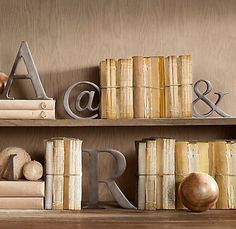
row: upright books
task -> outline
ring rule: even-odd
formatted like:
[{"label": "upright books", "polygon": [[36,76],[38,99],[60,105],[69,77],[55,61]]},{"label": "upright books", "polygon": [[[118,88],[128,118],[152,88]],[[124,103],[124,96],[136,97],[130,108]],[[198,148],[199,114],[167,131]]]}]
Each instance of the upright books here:
[{"label": "upright books", "polygon": [[46,152],[45,156],[46,166],[46,186],[45,209],[64,209],[79,210],[81,209],[82,193],[82,141],[78,139],[64,138],[58,138],[46,141]]},{"label": "upright books", "polygon": [[139,56],[134,56],[133,58],[121,59],[117,61],[113,59],[107,59],[100,64],[101,101],[101,118],[114,119],[147,118],[169,118],[192,117],[192,61],[191,56],[187,55],[181,56],[170,56],[166,57],[160,56],[147,57]]},{"label": "upright books", "polygon": [[174,161],[175,153],[175,139],[154,139],[148,139],[136,142],[136,147],[138,154],[138,209],[144,210],[169,209],[175,209],[175,165]]}]

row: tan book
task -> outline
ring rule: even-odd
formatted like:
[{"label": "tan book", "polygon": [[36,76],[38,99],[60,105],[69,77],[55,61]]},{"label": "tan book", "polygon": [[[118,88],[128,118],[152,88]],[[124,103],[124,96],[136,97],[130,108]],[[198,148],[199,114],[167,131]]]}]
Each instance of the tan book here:
[{"label": "tan book", "polygon": [[192,100],[193,102],[192,93],[192,59],[190,55],[183,55],[178,58],[178,77],[180,81],[181,86],[180,87],[181,96],[180,100],[181,108],[181,117],[192,117]]},{"label": "tan book", "polygon": [[[178,187],[180,183],[189,173],[196,172],[203,172],[209,174],[209,146],[208,142],[196,142],[180,141],[176,141],[175,151],[175,155],[176,177],[176,191],[178,190]],[[183,205],[181,204],[176,192],[176,208],[183,208]]]},{"label": "tan book", "polygon": [[117,75],[119,90],[119,106],[120,116],[118,116],[122,119],[132,119],[133,117],[133,68],[132,59],[120,59],[118,60],[117,69]]},{"label": "tan book", "polygon": [[148,71],[150,83],[150,106],[150,118],[160,118],[160,106],[161,108],[160,101],[160,84],[159,65],[159,58],[157,57],[152,57],[148,58]]},{"label": "tan book", "polygon": [[156,142],[157,149],[156,168],[157,177],[156,177],[157,187],[156,196],[157,194],[156,200],[157,198],[157,209],[174,209],[175,207],[175,140],[173,139],[157,139]]},{"label": "tan book", "polygon": [[160,118],[164,118],[166,117],[165,108],[165,58],[163,56],[159,56],[158,58],[159,62],[159,69],[160,85]]},{"label": "tan book", "polygon": [[35,209],[40,210],[44,209],[44,198],[40,197],[1,197],[0,200],[0,208],[3,209]]},{"label": "tan book", "polygon": [[156,210],[156,141],[154,140],[147,140],[146,151],[146,176],[147,174],[146,179],[145,190],[145,196],[146,200],[145,207],[146,210]]},{"label": "tan book", "polygon": [[45,196],[45,192],[44,188],[45,186],[45,182],[41,180],[37,181],[17,180],[19,181],[5,181],[1,180],[0,183],[0,197],[43,197]]},{"label": "tan book", "polygon": [[133,59],[133,76],[134,94],[134,118],[145,118],[145,97],[144,78],[144,57],[140,56],[134,56]]},{"label": "tan book", "polygon": [[75,185],[75,176],[65,176],[64,179],[64,187],[63,204],[63,209],[73,210],[74,208],[74,201]]},{"label": "tan book", "polygon": [[0,110],[0,119],[14,119],[18,120],[21,119],[25,120],[26,119],[39,120],[43,119],[48,120],[54,120],[55,118],[55,110]]},{"label": "tan book", "polygon": [[0,100],[0,110],[55,110],[55,100],[17,100],[13,99],[15,100]]},{"label": "tan book", "polygon": [[214,156],[214,170],[216,175],[236,175],[236,142],[234,141],[216,141],[211,143]]},{"label": "tan book", "polygon": [[236,187],[236,177],[235,175],[231,176],[227,175],[226,176],[222,175],[216,175],[215,179],[218,185],[219,189],[219,196],[218,200],[216,204],[216,208],[219,209],[236,209],[236,191],[235,193]]},{"label": "tan book", "polygon": [[170,56],[166,58],[166,62],[165,67],[166,67],[165,76],[165,93],[166,117],[169,118],[179,118],[181,114],[179,113],[181,112],[180,107],[180,88],[179,90],[180,83],[178,77],[177,61],[177,57],[175,56]]},{"label": "tan book", "polygon": [[144,74],[144,118],[151,118],[152,106],[151,108],[152,104],[151,98],[152,100],[151,93],[151,73],[152,75],[151,68],[151,62],[149,57],[144,57],[144,64],[143,68]]},{"label": "tan book", "polygon": [[107,88],[106,67],[106,61],[101,61],[100,66],[100,84],[101,92],[100,109],[100,115],[102,119],[106,119],[107,117]]},{"label": "tan book", "polygon": [[74,208],[72,209],[77,210],[81,210],[82,206],[81,207],[82,203],[82,174],[80,175],[76,175],[74,179],[74,188],[75,186],[74,193]]},{"label": "tan book", "polygon": [[138,162],[138,209],[143,210],[145,209],[145,190],[146,172],[146,142],[143,142],[142,141],[135,143],[137,144]]}]

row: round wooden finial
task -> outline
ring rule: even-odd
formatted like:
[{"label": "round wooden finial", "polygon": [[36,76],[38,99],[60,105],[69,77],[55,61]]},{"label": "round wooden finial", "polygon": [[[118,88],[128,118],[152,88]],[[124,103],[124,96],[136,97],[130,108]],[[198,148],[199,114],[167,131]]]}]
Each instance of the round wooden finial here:
[{"label": "round wooden finial", "polygon": [[28,162],[24,165],[23,170],[24,177],[28,180],[35,181],[35,180],[39,180],[43,175],[43,166],[37,161],[32,161]]},{"label": "round wooden finial", "polygon": [[191,173],[181,182],[178,191],[178,195],[184,206],[193,211],[200,212],[205,211],[213,207],[217,201],[219,196],[219,189],[217,184],[215,180],[209,175],[205,173]]},{"label": "round wooden finial", "polygon": [[[13,176],[14,180],[17,180],[23,178],[23,172],[22,170],[25,163],[31,161],[30,155],[23,149],[18,147],[9,147],[5,149],[0,153],[0,171],[5,168],[8,162],[9,156],[12,155],[16,154],[16,155],[13,159]],[[8,178],[11,171],[7,170],[6,171],[3,175],[3,178]]]},{"label": "round wooden finial", "polygon": [[1,95],[6,85],[8,78],[8,76],[4,73],[0,72],[0,93]]}]

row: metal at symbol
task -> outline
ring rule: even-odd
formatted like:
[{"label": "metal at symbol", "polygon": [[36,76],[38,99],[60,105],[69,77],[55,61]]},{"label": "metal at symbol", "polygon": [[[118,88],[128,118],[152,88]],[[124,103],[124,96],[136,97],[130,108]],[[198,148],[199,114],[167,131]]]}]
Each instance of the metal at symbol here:
[{"label": "metal at symbol", "polygon": [[[75,110],[79,112],[86,110],[86,109],[93,112],[98,110],[99,109],[99,105],[98,105],[94,108],[92,107],[96,90],[100,96],[100,91],[99,87],[95,84],[91,82],[87,81],[80,81],[70,86],[67,90],[64,96],[64,107],[66,111],[72,118],[77,119],[93,119],[99,116],[97,115],[99,114],[95,114],[89,117],[81,117],[77,115],[71,110],[69,102],[70,93],[76,86],[81,85],[83,84],[92,86],[95,90],[87,91],[89,90],[82,91],[77,97],[75,103]],[[88,95],[88,101],[86,105],[87,106],[82,107],[81,105],[81,101],[84,96],[85,96]]]},{"label": "metal at symbol", "polygon": [[[214,94],[218,96],[216,102],[213,102],[205,96],[211,92],[213,88],[211,82],[207,80],[198,80],[194,85],[194,91],[198,98],[193,101],[192,105],[193,109],[193,113],[195,117],[209,117],[214,112],[223,117],[230,117],[230,116],[217,106],[224,96],[229,93],[221,92],[215,92]],[[203,113],[198,112],[196,108],[196,103],[201,100],[210,108],[209,112]],[[206,90],[203,92],[200,91],[198,87],[199,84],[203,82],[206,86]]]}]

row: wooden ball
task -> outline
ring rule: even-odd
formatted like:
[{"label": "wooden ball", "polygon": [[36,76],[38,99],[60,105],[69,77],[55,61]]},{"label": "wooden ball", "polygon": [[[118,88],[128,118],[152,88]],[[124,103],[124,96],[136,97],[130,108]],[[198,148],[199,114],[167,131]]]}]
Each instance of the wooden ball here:
[{"label": "wooden ball", "polygon": [[181,182],[178,191],[178,195],[184,206],[193,211],[200,212],[205,211],[213,207],[217,201],[219,196],[219,190],[218,186],[216,182],[212,177],[205,173],[191,173]]},{"label": "wooden ball", "polygon": [[[30,156],[24,149],[17,147],[9,147],[5,149],[0,153],[0,171],[6,166],[10,155],[12,154],[16,154],[16,155],[13,160],[13,165],[14,175],[13,173],[14,180],[17,180],[23,178],[23,167],[25,163],[31,161],[31,157]],[[7,178],[9,174],[9,171],[7,171],[3,174],[3,178]]]},{"label": "wooden ball", "polygon": [[39,180],[43,175],[43,166],[37,161],[30,161],[28,162],[24,165],[23,170],[24,177],[28,180],[35,181],[35,180]]},{"label": "wooden ball", "polygon": [[0,72],[0,93],[1,95],[6,85],[8,78],[8,76],[4,73]]}]

